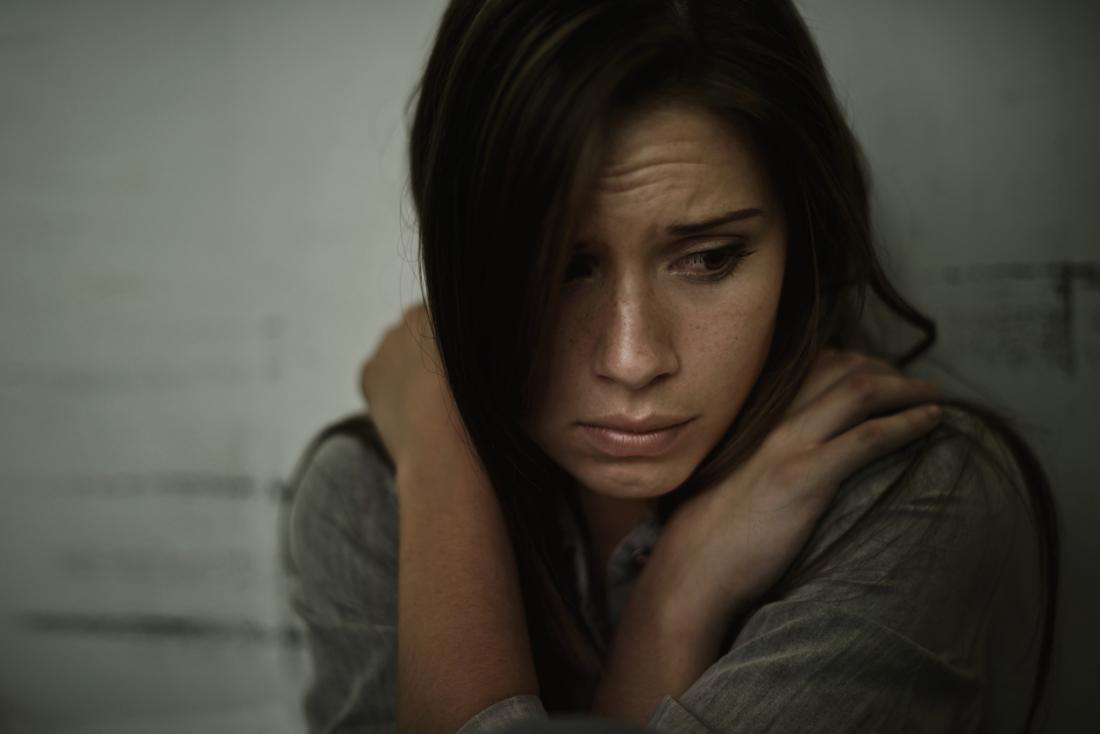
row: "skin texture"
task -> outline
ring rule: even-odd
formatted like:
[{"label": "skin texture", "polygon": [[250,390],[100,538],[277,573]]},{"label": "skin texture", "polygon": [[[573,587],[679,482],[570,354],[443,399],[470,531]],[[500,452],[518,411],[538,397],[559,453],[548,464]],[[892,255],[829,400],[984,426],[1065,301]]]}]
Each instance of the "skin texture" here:
[{"label": "skin texture", "polygon": [[[665,101],[628,113],[610,128],[604,160],[591,188],[567,277],[559,319],[554,332],[550,380],[525,425],[532,438],[579,482],[582,501],[602,560],[658,496],[672,491],[685,481],[734,419],[758,378],[770,347],[783,279],[787,246],[785,220],[761,161],[745,135],[702,108]],[[579,424],[610,415],[692,417],[674,447],[658,457],[610,457],[591,446]],[[729,212],[757,208],[761,213],[686,236],[667,232],[671,225],[709,221]],[[741,242],[749,253],[740,259],[719,253],[702,257],[697,254]]]}]

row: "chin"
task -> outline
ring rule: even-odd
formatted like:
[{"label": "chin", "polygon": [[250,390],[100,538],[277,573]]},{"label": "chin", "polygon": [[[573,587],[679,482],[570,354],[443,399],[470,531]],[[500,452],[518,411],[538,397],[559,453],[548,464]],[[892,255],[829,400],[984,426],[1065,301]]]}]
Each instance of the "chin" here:
[{"label": "chin", "polygon": [[583,487],[592,492],[603,495],[625,499],[636,499],[653,498],[670,493],[679,487],[690,475],[690,466],[685,471],[682,467],[670,465],[655,465],[655,461],[625,461],[585,466],[573,474]]}]

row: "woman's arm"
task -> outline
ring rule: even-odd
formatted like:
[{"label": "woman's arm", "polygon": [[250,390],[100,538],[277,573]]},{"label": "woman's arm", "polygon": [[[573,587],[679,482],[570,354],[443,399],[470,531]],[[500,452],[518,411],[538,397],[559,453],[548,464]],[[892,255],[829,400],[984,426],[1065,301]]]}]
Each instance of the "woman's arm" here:
[{"label": "woman's arm", "polygon": [[655,552],[638,578],[618,621],[606,663],[593,700],[593,713],[614,719],[645,725],[664,696],[678,696],[688,689],[721,654],[720,644],[729,622],[728,615],[722,610],[692,609],[671,604],[667,590],[672,586],[663,557]]},{"label": "woman's arm", "polygon": [[1032,695],[1042,618],[1036,537],[1026,498],[1019,493],[1021,475],[1006,474],[973,446],[981,435],[967,416],[951,409],[942,429],[929,441],[881,458],[846,481],[799,565],[806,570],[774,600],[753,607],[730,647],[681,695],[664,698],[647,723],[657,731],[695,732],[812,731],[1022,731]]},{"label": "woman's arm", "polygon": [[479,711],[514,695],[538,693],[513,553],[498,503],[478,463],[450,431],[443,430],[428,444],[433,451],[409,452],[397,461],[400,526],[400,550],[398,596],[398,721],[401,732],[454,732]]},{"label": "woman's arm", "polygon": [[676,696],[686,690],[720,655],[719,645],[732,619],[778,580],[805,543],[842,480],[863,465],[931,431],[940,417],[922,404],[936,396],[928,383],[908,378],[887,364],[858,354],[827,352],[817,362],[781,423],[752,455],[722,482],[683,504],[668,522],[650,560],[631,593],[617,629],[607,665],[594,699],[595,712],[644,725],[664,696]]},{"label": "woman's arm", "polygon": [[467,436],[442,373],[424,308],[408,310],[401,324],[390,330],[362,370],[361,385],[382,439],[395,464],[399,515],[398,611],[398,728],[403,732],[453,732],[488,707],[517,695],[538,693],[513,552],[499,504]]},{"label": "woman's arm", "polygon": [[[681,680],[646,699],[649,729],[697,734],[728,731],[1017,731],[1023,728],[1035,678],[1042,611],[1039,590],[1039,551],[1027,502],[1019,493],[1020,476],[1010,469],[1008,475],[975,448],[975,440],[989,441],[964,413],[946,412],[948,424],[926,444],[916,444],[876,460],[846,481],[807,546],[799,567],[807,570],[775,600],[752,606],[732,645],[680,694]],[[639,662],[647,659],[657,643],[635,634],[630,649]],[[638,672],[632,685],[644,685],[650,679]]]}]

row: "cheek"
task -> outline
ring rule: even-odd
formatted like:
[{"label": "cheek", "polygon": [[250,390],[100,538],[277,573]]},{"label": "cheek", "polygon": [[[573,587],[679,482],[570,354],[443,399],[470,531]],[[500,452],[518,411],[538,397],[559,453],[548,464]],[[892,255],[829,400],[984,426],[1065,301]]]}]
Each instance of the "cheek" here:
[{"label": "cheek", "polygon": [[756,298],[747,293],[728,300],[704,314],[696,312],[690,319],[690,324],[684,333],[689,337],[683,348],[691,355],[688,373],[696,397],[712,405],[721,405],[732,401],[739,405],[756,380],[768,354],[774,323],[776,306],[773,294],[765,293]]}]

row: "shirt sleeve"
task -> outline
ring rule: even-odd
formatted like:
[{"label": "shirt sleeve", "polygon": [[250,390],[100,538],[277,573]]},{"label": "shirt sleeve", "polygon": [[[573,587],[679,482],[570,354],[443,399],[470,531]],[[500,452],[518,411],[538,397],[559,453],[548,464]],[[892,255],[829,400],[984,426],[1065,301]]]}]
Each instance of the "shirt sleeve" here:
[{"label": "shirt sleeve", "polygon": [[548,715],[539,697],[531,694],[520,694],[495,703],[470,718],[455,734],[488,734],[509,729],[523,722],[549,719]]},{"label": "shirt sleeve", "polygon": [[[658,732],[883,731],[927,732],[1009,730],[991,727],[990,721],[1011,721],[1014,730],[1022,729],[1036,659],[1034,644],[1039,612],[1037,544],[1028,506],[1012,462],[1007,477],[963,436],[943,434],[919,457],[912,447],[874,462],[843,483],[799,562],[808,571],[785,592],[748,613],[726,653],[679,697],[665,696],[648,724]],[[990,710],[993,693],[1013,710],[1007,714]],[[984,443],[1002,460],[1008,456],[985,436]]]},{"label": "shirt sleeve", "polygon": [[305,626],[313,669],[303,708],[310,732],[375,733],[394,731],[396,726],[397,658],[396,614],[397,566],[397,507],[392,475],[380,453],[352,431],[324,432],[304,458],[295,482],[288,524],[288,540],[292,605]]},{"label": "shirt sleeve", "polygon": [[[377,734],[396,731],[397,685],[397,633],[398,507],[393,472],[370,419],[364,415],[336,424],[337,428],[324,431],[305,456],[294,483],[288,531],[292,604],[305,626],[314,670],[305,698],[305,714],[310,733]],[[489,734],[526,721],[549,718],[538,696],[521,694],[495,703],[478,712],[459,729],[460,734]]]}]

